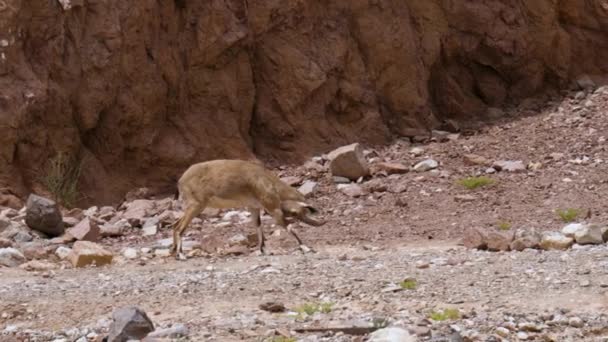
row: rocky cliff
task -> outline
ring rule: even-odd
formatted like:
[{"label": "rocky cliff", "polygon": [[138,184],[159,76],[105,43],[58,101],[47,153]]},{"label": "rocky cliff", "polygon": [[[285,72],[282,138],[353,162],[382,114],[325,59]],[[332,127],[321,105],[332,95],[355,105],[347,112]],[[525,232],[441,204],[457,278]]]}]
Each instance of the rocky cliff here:
[{"label": "rocky cliff", "polygon": [[60,150],[83,159],[80,187],[89,198],[99,203],[114,201],[134,186],[169,184],[191,163],[212,158],[258,156],[292,162],[354,140],[375,144],[387,142],[393,135],[412,136],[441,125],[446,118],[464,121],[483,119],[487,109],[563,86],[583,73],[598,77],[608,72],[608,0],[548,0],[526,1],[488,0],[360,0],[338,1],[308,0],[168,0],[164,1],[72,0],[0,0],[0,182],[5,192],[23,196],[36,187],[50,158]]}]

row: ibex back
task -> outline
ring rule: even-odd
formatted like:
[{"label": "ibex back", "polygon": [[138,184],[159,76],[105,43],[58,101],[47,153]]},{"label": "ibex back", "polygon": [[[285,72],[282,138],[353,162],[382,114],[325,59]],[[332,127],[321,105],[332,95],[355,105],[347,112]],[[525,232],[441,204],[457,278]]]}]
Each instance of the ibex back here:
[{"label": "ibex back", "polygon": [[294,217],[306,223],[317,226],[325,224],[308,216],[318,211],[306,202],[304,197],[299,191],[280,180],[277,176],[256,163],[242,160],[213,160],[192,165],[182,176],[178,182],[178,191],[185,203],[185,211],[183,216],[173,224],[173,241],[172,252],[180,259],[184,259],[182,248],[182,235],[194,217],[198,215],[207,207],[222,209],[235,208],[246,208],[251,212],[252,220],[258,229],[258,246],[260,253],[264,253],[265,240],[260,218],[260,210],[264,209],[272,216],[276,223],[287,230],[297,241],[301,249],[305,252],[311,250],[304,245],[294,230],[286,223],[286,217]]}]

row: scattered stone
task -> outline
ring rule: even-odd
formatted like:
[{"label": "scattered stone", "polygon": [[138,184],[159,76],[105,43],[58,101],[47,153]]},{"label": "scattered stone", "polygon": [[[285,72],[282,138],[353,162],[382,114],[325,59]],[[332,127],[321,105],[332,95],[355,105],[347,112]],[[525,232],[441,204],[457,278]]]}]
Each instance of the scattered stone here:
[{"label": "scattered stone", "polygon": [[237,234],[228,239],[228,244],[232,246],[240,245],[247,246],[249,245],[249,241],[247,237],[245,235],[241,234]]},{"label": "scattered stone", "polygon": [[124,257],[128,259],[134,259],[138,257],[138,253],[136,249],[135,248],[131,248],[129,247],[124,250],[122,254],[123,254]]},{"label": "scattered stone", "polygon": [[486,232],[479,228],[474,228],[466,231],[464,236],[462,240],[463,245],[467,248],[472,249],[484,249],[487,247],[486,242]]},{"label": "scattered stone", "polygon": [[64,246],[60,246],[55,250],[55,254],[62,260],[66,259],[70,254],[72,250],[69,248]]},{"label": "scattered stone", "polygon": [[545,232],[542,236],[541,240],[540,247],[545,250],[565,250],[572,246],[574,239],[566,236],[558,232]]},{"label": "scattered stone", "polygon": [[516,173],[519,172],[524,172],[526,171],[526,167],[523,161],[497,161],[492,164],[492,168],[493,168],[498,171],[503,171]]},{"label": "scattered stone", "polygon": [[32,194],[28,198],[26,205],[26,213],[25,222],[30,228],[41,232],[51,236],[61,236],[64,232],[64,226],[61,213],[56,203],[49,199]]},{"label": "scattered stone", "polygon": [[394,327],[389,327],[387,328],[380,329],[370,334],[368,342],[415,342],[416,340],[408,331],[402,328]]},{"label": "scattered stone", "polygon": [[89,218],[90,217],[86,217],[82,221],[75,226],[66,230],[69,234],[78,240],[81,240],[95,242],[99,240],[101,235],[100,234],[100,229],[95,221]]},{"label": "scattered stone", "polygon": [[581,318],[577,317],[572,317],[568,320],[568,324],[573,327],[577,328],[581,328],[584,326],[584,322]]},{"label": "scattered stone", "polygon": [[13,242],[11,240],[4,238],[0,238],[0,248],[4,248],[11,247],[13,246]]},{"label": "scattered stone", "polygon": [[157,329],[146,336],[149,338],[166,338],[175,339],[188,336],[189,332],[188,328],[184,324],[178,323],[173,325],[170,327],[161,329]]},{"label": "scattered stone", "polygon": [[124,235],[124,231],[122,226],[118,224],[111,224],[107,223],[99,227],[100,231],[100,235],[103,237],[115,237],[122,236]]},{"label": "scattered stone", "polygon": [[508,337],[510,333],[509,329],[508,329],[504,327],[497,327],[495,333],[501,337],[506,338]]},{"label": "scattered stone", "polygon": [[351,180],[357,180],[358,178],[368,176],[370,173],[369,167],[365,159],[361,145],[358,142],[353,144],[341,147],[329,153],[328,157],[330,161],[330,170],[333,176],[339,176],[347,178]]},{"label": "scattered stone", "polygon": [[510,246],[514,238],[514,232],[507,232],[491,231],[487,233],[485,239],[485,243],[488,250],[493,251],[510,251]]},{"label": "scattered stone", "polygon": [[418,157],[423,155],[425,151],[424,150],[423,148],[419,147],[414,147],[410,149],[409,153],[415,157]]},{"label": "scattered stone", "polygon": [[415,267],[419,269],[425,269],[430,267],[430,263],[426,261],[425,261],[420,260],[415,263]]},{"label": "scattered stone", "polygon": [[458,202],[472,202],[478,199],[477,198],[476,196],[470,195],[466,194],[468,195],[459,195],[455,196],[455,201]]},{"label": "scattered stone", "polygon": [[294,176],[285,176],[287,177],[282,177],[280,178],[282,181],[290,186],[295,186],[301,184],[302,180],[300,177]]},{"label": "scattered stone", "polygon": [[284,312],[286,309],[283,303],[277,302],[268,302],[260,304],[260,309],[266,311],[274,313],[280,312]]},{"label": "scattered stone", "polygon": [[11,247],[5,248],[0,248],[0,266],[11,267],[16,267],[26,262],[26,258],[20,251],[16,249]]},{"label": "scattered stone", "polygon": [[131,225],[136,227],[141,226],[146,217],[152,216],[155,206],[154,201],[142,199],[138,199],[129,203],[126,210],[123,214],[122,217],[128,221]]},{"label": "scattered stone", "polygon": [[246,246],[240,245],[236,245],[238,246],[230,246],[223,251],[223,255],[229,255],[236,256],[246,254],[249,252],[249,248]]},{"label": "scattered stone", "polygon": [[107,342],[125,342],[129,340],[141,340],[154,330],[154,325],[145,312],[136,307],[125,307],[115,310],[112,315],[113,319],[109,332]]},{"label": "scattered stone", "polygon": [[74,217],[63,217],[63,222],[66,227],[73,227],[82,221]]},{"label": "scattered stone", "polygon": [[99,245],[89,241],[76,241],[68,257],[69,260],[74,267],[83,267],[94,264],[99,267],[111,263],[113,258],[112,253],[106,250]]},{"label": "scattered stone", "polygon": [[163,248],[161,249],[155,249],[154,252],[155,257],[159,257],[162,258],[171,256],[171,250],[167,248]]},{"label": "scattered stone", "polygon": [[491,166],[492,162],[488,159],[482,156],[481,156],[474,154],[466,154],[463,156],[465,163],[472,165],[483,166]]},{"label": "scattered stone", "polygon": [[562,232],[565,236],[574,238],[576,233],[581,230],[585,228],[586,225],[581,223],[572,223],[567,225],[562,228]]},{"label": "scattered stone", "polygon": [[515,233],[514,239],[510,246],[510,249],[516,251],[522,251],[526,249],[535,249],[539,247],[541,240],[541,235],[534,229],[518,229]]},{"label": "scattered stone", "polygon": [[518,332],[516,335],[519,340],[527,340],[529,337],[529,335],[525,332]]},{"label": "scattered stone", "polygon": [[424,172],[432,170],[438,168],[439,164],[438,162],[432,159],[427,159],[418,163],[414,166],[414,171],[419,172]]},{"label": "scattered stone", "polygon": [[20,265],[19,267],[27,271],[46,271],[53,270],[57,268],[57,265],[47,261],[41,260],[32,260],[30,261]]},{"label": "scattered stone", "polygon": [[306,197],[307,197],[311,196],[314,192],[316,188],[318,183],[313,181],[307,180],[298,188],[298,191],[304,195]]},{"label": "scattered stone", "polygon": [[409,172],[409,167],[400,163],[388,162],[379,162],[374,165],[374,169],[378,171],[382,171],[389,175],[394,174],[403,174]]},{"label": "scattered stone", "polygon": [[52,254],[52,247],[46,246],[44,242],[39,240],[35,241],[24,243],[20,246],[22,252],[27,259],[47,259],[48,255]]},{"label": "scattered stone", "polygon": [[151,225],[153,226],[147,226],[142,228],[143,236],[152,236],[157,234],[158,229],[156,225]]},{"label": "scattered stone", "polygon": [[576,83],[580,89],[585,90],[593,90],[596,86],[595,82],[587,75],[583,75],[577,79]]},{"label": "scattered stone", "polygon": [[335,176],[333,176],[332,179],[333,182],[337,184],[347,184],[351,183],[351,180],[347,178],[343,177]]},{"label": "scattered stone", "polygon": [[350,197],[360,197],[365,195],[368,193],[362,187],[356,184],[339,184],[338,186],[338,190]]},{"label": "scattered stone", "polygon": [[575,232],[574,236],[576,243],[581,245],[590,244],[600,244],[604,243],[605,239],[604,240],[604,235],[606,231],[605,227],[597,225],[590,224],[586,224],[580,229]]}]

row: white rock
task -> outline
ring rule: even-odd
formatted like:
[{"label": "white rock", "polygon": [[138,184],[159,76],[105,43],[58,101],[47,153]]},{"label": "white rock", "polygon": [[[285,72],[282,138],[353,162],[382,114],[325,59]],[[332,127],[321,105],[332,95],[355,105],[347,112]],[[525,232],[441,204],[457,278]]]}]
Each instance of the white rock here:
[{"label": "white rock", "polygon": [[419,147],[414,147],[410,149],[409,153],[416,157],[423,155],[424,153],[425,152],[423,148]]},{"label": "white rock", "polygon": [[317,186],[317,182],[306,180],[298,189],[298,191],[304,195],[306,197],[307,197],[314,193],[314,191]]},{"label": "white rock", "polygon": [[0,248],[0,266],[13,267],[18,266],[27,261],[25,257],[20,251],[16,249],[11,247],[5,248]]},{"label": "white rock", "polygon": [[71,250],[70,248],[63,246],[59,246],[55,251],[55,253],[59,258],[63,260],[67,258],[68,255],[70,254]]},{"label": "white rock", "polygon": [[387,328],[381,329],[374,332],[369,336],[368,342],[415,342],[416,340],[407,330],[397,327],[389,327]]},{"label": "white rock", "polygon": [[414,166],[414,171],[419,172],[423,172],[435,169],[439,166],[438,162],[432,159],[427,159],[418,163]]},{"label": "white rock", "polygon": [[130,259],[134,259],[138,257],[138,253],[136,249],[132,248],[126,248],[122,253],[125,258]]}]

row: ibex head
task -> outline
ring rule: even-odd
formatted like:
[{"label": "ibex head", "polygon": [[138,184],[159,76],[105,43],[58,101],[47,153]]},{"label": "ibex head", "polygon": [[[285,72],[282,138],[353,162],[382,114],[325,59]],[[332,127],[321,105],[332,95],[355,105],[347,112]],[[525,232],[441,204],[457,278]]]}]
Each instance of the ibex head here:
[{"label": "ibex head", "polygon": [[318,213],[317,209],[306,203],[300,201],[288,200],[284,200],[281,204],[281,209],[286,217],[294,217],[310,225],[315,226],[320,226],[325,224],[325,222],[317,220],[309,216],[312,214]]}]

